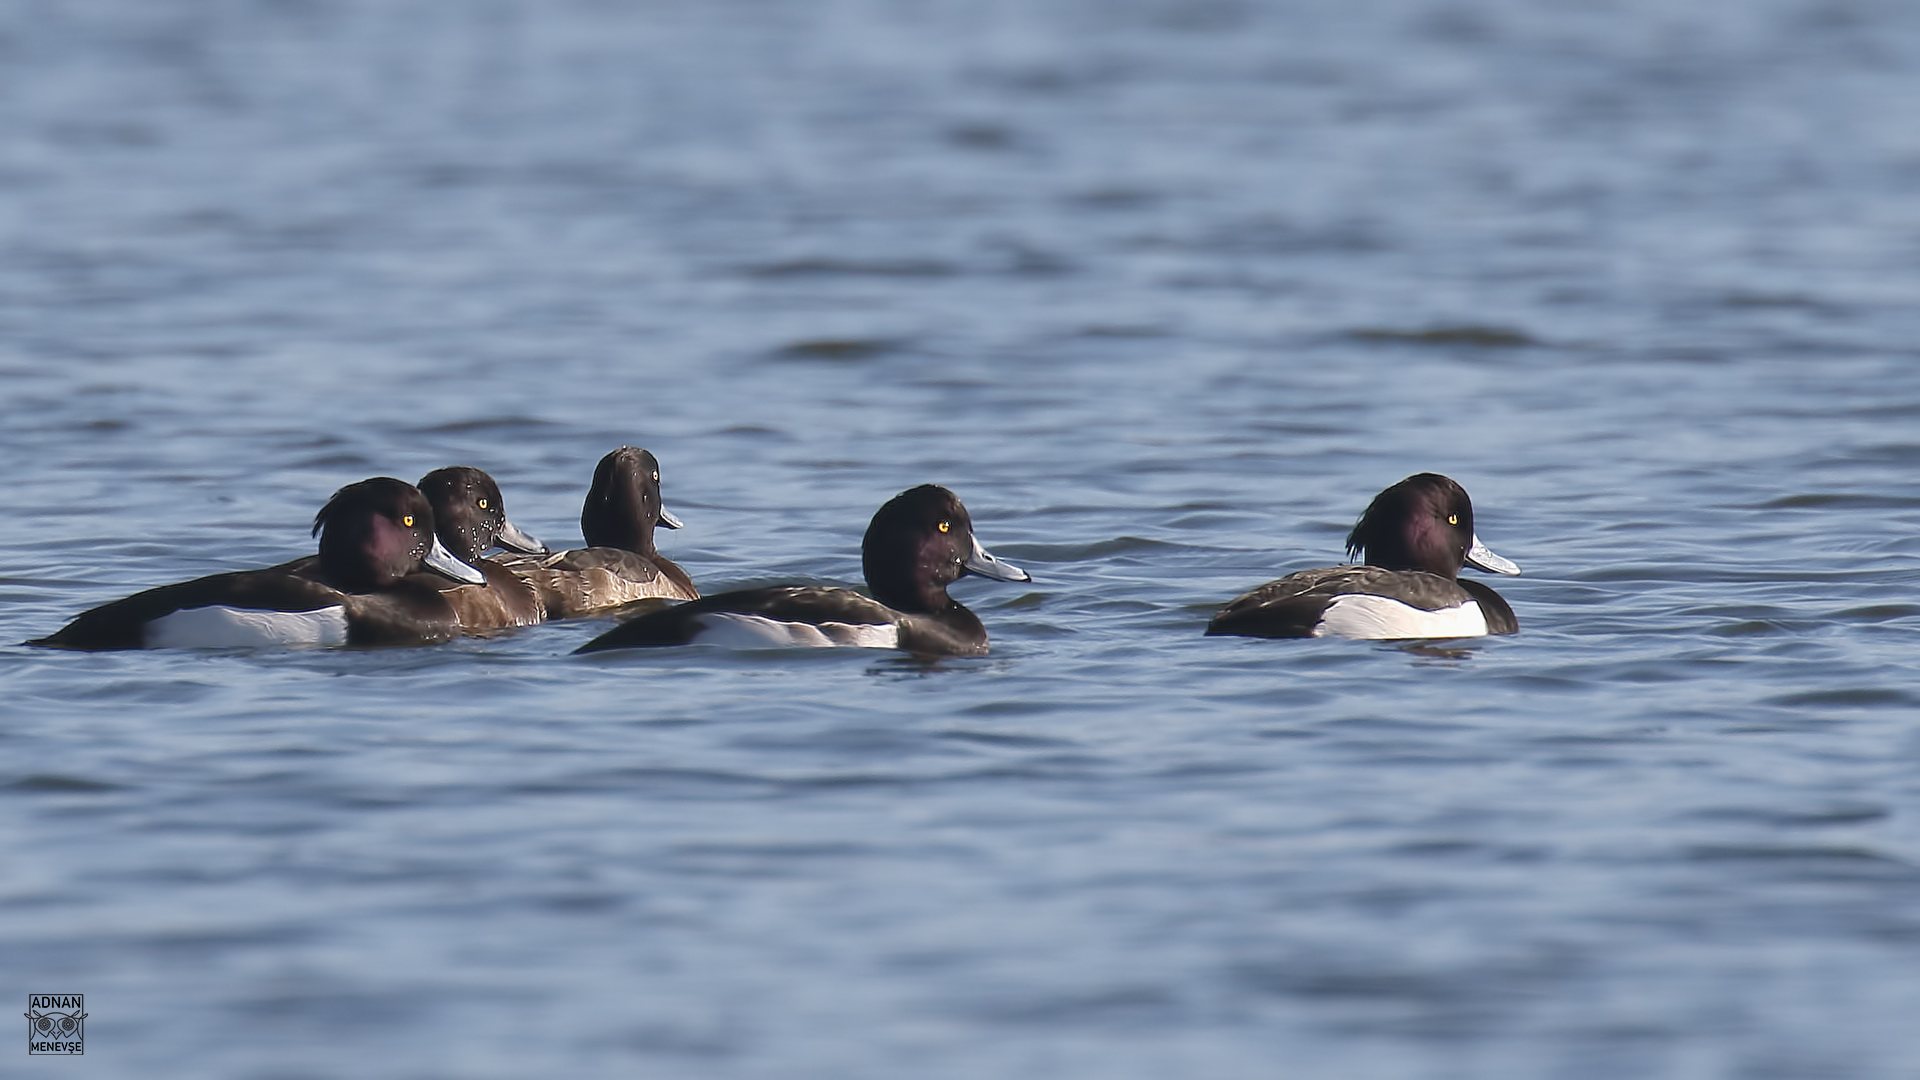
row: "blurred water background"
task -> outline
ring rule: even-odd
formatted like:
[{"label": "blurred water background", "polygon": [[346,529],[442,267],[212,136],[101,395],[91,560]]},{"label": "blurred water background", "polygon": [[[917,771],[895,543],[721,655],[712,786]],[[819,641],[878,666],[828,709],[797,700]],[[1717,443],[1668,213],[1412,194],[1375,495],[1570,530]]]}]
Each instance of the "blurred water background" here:
[{"label": "blurred water background", "polygon": [[[566,654],[605,625],[585,621],[418,650],[74,655],[0,647],[0,991],[86,994],[88,1050],[71,1075],[270,1077],[1910,1077],[1920,1056],[1920,487],[1920,8],[1893,0],[1666,2],[1091,0],[379,2],[77,0],[0,9],[0,638],[16,643],[136,588],[302,555],[313,510],[344,482],[462,463],[490,469],[523,527],[568,547],[595,459],[623,442],[655,450],[682,530],[661,540],[707,590],[783,577],[858,583],[860,531],[887,496],[929,480],[959,492],[989,547],[1035,574],[1032,585],[960,584],[994,636],[991,657],[925,666],[882,652]],[[1449,648],[1201,638],[1214,606],[1282,572],[1338,561],[1343,533],[1376,490],[1424,469],[1452,474],[1475,496],[1481,537],[1527,572],[1502,582],[1523,633]]]}]

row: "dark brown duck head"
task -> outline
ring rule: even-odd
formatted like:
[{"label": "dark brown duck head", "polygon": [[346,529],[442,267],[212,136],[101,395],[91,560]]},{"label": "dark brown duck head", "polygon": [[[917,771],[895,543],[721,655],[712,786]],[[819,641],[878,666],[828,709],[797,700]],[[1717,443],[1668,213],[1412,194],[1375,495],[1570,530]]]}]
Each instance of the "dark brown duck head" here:
[{"label": "dark brown duck head", "polygon": [[461,560],[472,561],[495,546],[529,554],[543,554],[547,549],[538,540],[508,520],[499,487],[490,475],[478,468],[456,466],[434,470],[422,478],[417,487],[433,507],[437,535],[450,553]]},{"label": "dark brown duck head", "polygon": [[389,587],[401,579],[426,567],[462,582],[478,584],[485,580],[479,571],[451,555],[436,536],[434,514],[426,497],[411,484],[389,477],[376,477],[343,487],[317,513],[312,530],[319,535],[319,556],[323,573],[332,585],[348,592],[370,592]]},{"label": "dark brown duck head", "polygon": [[681,522],[665,510],[661,497],[659,464],[649,451],[627,445],[608,454],[599,461],[581,516],[582,533],[588,546],[618,548],[650,557],[657,555],[652,534],[656,524],[673,530],[681,527]]},{"label": "dark brown duck head", "polygon": [[930,483],[905,491],[882,506],[873,517],[862,541],[863,571],[875,599],[898,611],[923,614],[943,611],[955,604],[945,588],[968,572],[1001,581],[1031,581],[1028,572],[994,557],[976,540],[967,509],[951,491]]},{"label": "dark brown duck head", "polygon": [[1475,534],[1472,503],[1464,487],[1446,476],[1424,472],[1404,479],[1378,494],[1351,530],[1346,542],[1349,557],[1383,569],[1425,571],[1453,581],[1464,564],[1498,574],[1517,575],[1520,568],[1481,545]]}]

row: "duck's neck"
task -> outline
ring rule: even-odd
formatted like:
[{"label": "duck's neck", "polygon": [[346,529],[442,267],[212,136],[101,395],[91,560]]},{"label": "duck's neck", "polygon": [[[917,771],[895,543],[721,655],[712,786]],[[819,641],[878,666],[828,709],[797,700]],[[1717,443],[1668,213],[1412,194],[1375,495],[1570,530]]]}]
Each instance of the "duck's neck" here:
[{"label": "duck's neck", "polygon": [[928,583],[916,589],[902,588],[897,591],[883,589],[875,582],[873,586],[874,598],[896,611],[921,618],[940,625],[953,634],[956,641],[971,640],[976,636],[984,640],[985,626],[972,611],[950,596],[943,585]]},{"label": "duck's neck", "polygon": [[372,544],[351,536],[341,536],[330,532],[321,534],[319,548],[319,558],[323,578],[327,584],[343,592],[356,594],[373,592],[388,587],[405,574],[395,572],[399,568],[385,564]]},{"label": "duck's neck", "polygon": [[631,493],[617,491],[611,497],[595,506],[592,513],[582,515],[582,534],[589,547],[610,547],[630,551],[650,558],[656,555],[653,533],[654,526]]},{"label": "duck's neck", "polygon": [[953,610],[966,611],[964,607],[950,597],[944,584],[928,580],[922,580],[910,573],[869,575],[869,585],[875,599],[893,609],[904,613],[943,617]]},{"label": "duck's neck", "polygon": [[1444,550],[1445,544],[1437,538],[1421,537],[1419,544],[1393,538],[1369,542],[1361,552],[1362,561],[1367,565],[1395,571],[1422,571],[1451,580],[1456,579],[1461,560],[1457,557],[1447,558],[1452,553]]}]

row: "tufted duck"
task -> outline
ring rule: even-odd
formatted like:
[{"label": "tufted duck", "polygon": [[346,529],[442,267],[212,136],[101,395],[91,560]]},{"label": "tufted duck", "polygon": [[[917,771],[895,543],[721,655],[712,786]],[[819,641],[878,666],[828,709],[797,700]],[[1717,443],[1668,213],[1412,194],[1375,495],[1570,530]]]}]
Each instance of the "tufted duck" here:
[{"label": "tufted duck", "polygon": [[1505,600],[1485,584],[1456,577],[1464,564],[1499,574],[1518,575],[1519,567],[1482,546],[1475,534],[1471,502],[1464,488],[1445,476],[1423,472],[1389,487],[1375,498],[1347,537],[1347,553],[1365,564],[1302,571],[1259,587],[1228,603],[1210,621],[1206,634],[1266,637],[1341,637],[1361,639],[1449,638],[1516,633],[1518,620]]},{"label": "tufted duck", "polygon": [[413,484],[381,476],[341,488],[316,515],[313,531],[320,536],[316,574],[303,574],[286,567],[224,573],[148,590],[85,612],[55,634],[27,644],[83,650],[176,647],[427,644],[445,641],[461,632],[458,617],[425,569],[477,586],[485,580],[480,572],[450,555],[435,535],[431,505]]},{"label": "tufted duck", "polygon": [[785,646],[851,646],[900,649],[923,655],[982,655],[988,651],[987,633],[977,616],[947,594],[947,586],[968,572],[1002,581],[1029,581],[1031,575],[990,555],[975,538],[967,510],[948,489],[925,484],[894,497],[874,515],[863,539],[863,566],[873,599],[847,588],[819,586],[775,586],[729,592],[640,616],[588,642],[579,653],[630,647],[709,643],[762,648]]},{"label": "tufted duck", "polygon": [[657,460],[649,451],[625,446],[606,455],[599,463],[583,507],[580,524],[588,547],[535,558],[515,557],[502,562],[538,592],[550,618],[570,618],[653,598],[684,600],[697,598],[700,594],[683,568],[656,552],[653,538],[655,524],[678,530],[682,523],[663,508]]}]

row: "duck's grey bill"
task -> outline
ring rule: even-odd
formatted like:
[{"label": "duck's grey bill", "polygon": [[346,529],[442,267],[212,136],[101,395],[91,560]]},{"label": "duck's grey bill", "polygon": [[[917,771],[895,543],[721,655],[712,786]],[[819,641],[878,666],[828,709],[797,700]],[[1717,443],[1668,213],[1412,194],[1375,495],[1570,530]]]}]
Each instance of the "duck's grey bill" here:
[{"label": "duck's grey bill", "polygon": [[1521,575],[1521,570],[1516,564],[1492,552],[1475,535],[1466,556],[1467,564],[1485,571],[1506,575]]},{"label": "duck's grey bill", "polygon": [[548,552],[547,547],[531,535],[509,521],[504,521],[496,536],[496,542],[500,547],[527,554],[544,554]]},{"label": "duck's grey bill", "polygon": [[431,546],[423,561],[426,566],[454,580],[470,584],[484,584],[486,579],[480,571],[451,555],[435,535]]},{"label": "duck's grey bill", "polygon": [[683,523],[679,519],[662,507],[659,512],[659,524],[669,529],[679,529],[683,527]]},{"label": "duck's grey bill", "polygon": [[1030,574],[1018,567],[998,559],[980,545],[978,539],[974,538],[971,552],[963,564],[966,571],[985,577],[997,580],[1015,582],[1032,581]]}]

